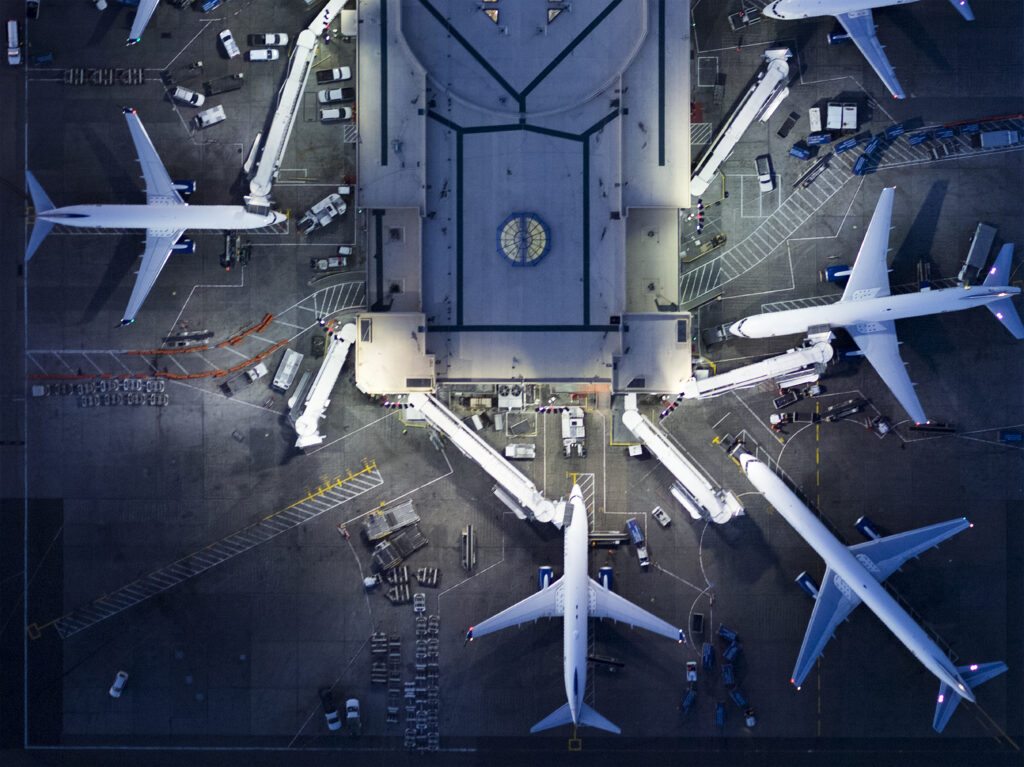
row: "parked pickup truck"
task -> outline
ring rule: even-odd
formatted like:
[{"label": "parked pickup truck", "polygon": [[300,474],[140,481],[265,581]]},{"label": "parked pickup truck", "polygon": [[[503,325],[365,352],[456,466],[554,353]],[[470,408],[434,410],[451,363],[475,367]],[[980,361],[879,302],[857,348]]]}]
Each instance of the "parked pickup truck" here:
[{"label": "parked pickup truck", "polygon": [[342,194],[350,194],[350,188],[346,186],[339,186],[336,192],[329,195],[314,205],[299,221],[298,227],[301,232],[306,235],[319,228],[326,226],[335,218],[345,213],[347,209],[347,205],[342,198]]},{"label": "parked pickup truck", "polygon": [[337,67],[326,70],[321,70],[316,72],[316,82],[319,85],[348,80],[353,76],[349,67]]},{"label": "parked pickup truck", "polygon": [[318,102],[322,104],[337,102],[350,102],[355,100],[356,93],[354,88],[349,87],[345,88],[325,89],[318,91]]}]

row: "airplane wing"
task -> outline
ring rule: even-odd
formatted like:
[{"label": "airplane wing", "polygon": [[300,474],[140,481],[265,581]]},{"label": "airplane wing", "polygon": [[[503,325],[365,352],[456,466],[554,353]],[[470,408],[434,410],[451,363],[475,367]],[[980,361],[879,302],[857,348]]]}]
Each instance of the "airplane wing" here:
[{"label": "airplane wing", "polygon": [[961,518],[881,538],[849,547],[850,551],[865,568],[880,583],[900,567],[905,561],[922,553],[970,526],[966,518]]},{"label": "airplane wing", "polygon": [[820,654],[838,626],[861,601],[852,591],[843,579],[827,568],[815,604],[790,682],[796,687],[800,687]]},{"label": "airplane wing", "polygon": [[563,615],[562,588],[562,581],[557,581],[546,589],[537,592],[493,616],[471,627],[469,631],[469,638],[475,638],[511,626],[544,618],[557,617]]},{"label": "airplane wing", "polygon": [[904,99],[905,95],[895,75],[893,68],[884,52],[884,48],[877,39],[871,9],[863,9],[841,14],[836,17],[887,88],[896,99]]},{"label": "airplane wing", "polygon": [[855,261],[842,298],[843,302],[890,296],[887,260],[890,226],[895,187],[888,187],[882,191]]},{"label": "airplane wing", "polygon": [[655,616],[637,605],[605,588],[591,578],[588,583],[590,608],[590,615],[599,618],[609,618],[615,621],[626,623],[633,627],[637,626],[680,642],[686,641],[683,630]]},{"label": "airplane wing", "polygon": [[134,109],[126,108],[125,115],[141,167],[146,188],[147,204],[185,204],[176,190],[146,131]]},{"label": "airplane wing", "polygon": [[131,45],[140,41],[143,33],[160,0],[140,0],[129,36],[128,44]]},{"label": "airplane wing", "polygon": [[915,423],[924,423],[927,419],[898,350],[898,341],[893,320],[857,324],[845,328],[871,364]]},{"label": "airplane wing", "polygon": [[130,324],[141,307],[172,251],[173,246],[185,230],[146,230],[146,249],[142,257],[142,263],[121,324]]}]

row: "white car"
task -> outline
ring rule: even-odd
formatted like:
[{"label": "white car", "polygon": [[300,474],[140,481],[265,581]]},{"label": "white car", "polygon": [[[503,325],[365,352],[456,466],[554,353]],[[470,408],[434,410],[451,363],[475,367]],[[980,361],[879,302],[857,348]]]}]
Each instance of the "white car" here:
[{"label": "white car", "polygon": [[270,48],[265,48],[261,49],[253,49],[248,52],[248,61],[269,61],[278,60],[280,56],[280,52],[278,50]]},{"label": "white car", "polygon": [[240,55],[240,50],[229,29],[225,29],[219,33],[219,38],[229,58],[233,58]]},{"label": "white car", "polygon": [[122,670],[117,672],[113,683],[109,690],[110,696],[116,698],[120,697],[126,684],[127,680],[129,676],[128,672]]}]

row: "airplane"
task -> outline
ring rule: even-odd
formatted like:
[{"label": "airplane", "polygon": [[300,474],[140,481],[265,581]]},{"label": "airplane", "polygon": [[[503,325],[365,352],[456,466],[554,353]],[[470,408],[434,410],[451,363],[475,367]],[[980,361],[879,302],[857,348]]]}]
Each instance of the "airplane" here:
[{"label": "airplane", "polygon": [[140,0],[136,12],[127,42],[128,47],[140,43],[142,35],[160,0]]},{"label": "airplane", "polygon": [[[905,95],[895,75],[893,68],[876,36],[872,13],[872,9],[886,6],[906,4],[917,0],[777,0],[768,4],[763,11],[764,15],[777,19],[799,19],[827,15],[835,16],[895,99],[904,99]],[[975,20],[968,0],[950,0],[950,2],[967,21]]]},{"label": "airplane", "polygon": [[927,420],[899,353],[894,320],[963,310],[985,305],[1016,339],[1024,339],[1024,326],[1012,303],[1012,296],[1019,293],[1021,289],[1008,286],[1013,245],[1005,243],[981,285],[954,287],[892,296],[890,292],[886,263],[891,215],[895,186],[883,190],[858,254],[841,301],[829,305],[795,309],[749,316],[731,325],[729,330],[732,335],[745,338],[763,338],[801,333],[817,326],[841,327],[847,330],[859,348],[913,420],[920,425]]},{"label": "airplane", "polygon": [[583,702],[587,673],[588,617],[608,618],[644,628],[682,643],[686,640],[683,631],[630,602],[588,576],[587,571],[588,517],[581,489],[574,484],[568,503],[563,505],[568,519],[564,521],[564,572],[562,577],[514,605],[470,628],[467,633],[467,641],[501,629],[546,617],[563,616],[563,667],[567,702],[531,728],[532,733],[571,723],[575,726],[588,725],[618,734],[622,730]]},{"label": "airplane", "polygon": [[287,219],[284,214],[272,211],[266,214],[251,213],[240,205],[189,205],[184,202],[162,163],[135,110],[125,107],[124,112],[140,163],[146,188],[147,202],[142,205],[80,205],[56,208],[31,172],[25,173],[36,212],[36,220],[26,254],[26,262],[31,258],[54,225],[95,228],[146,229],[146,246],[138,276],[120,325],[131,324],[171,253],[183,246],[177,242],[185,230],[230,230],[255,229],[279,223]]},{"label": "airplane", "polygon": [[786,484],[770,469],[749,453],[743,452],[737,458],[751,483],[825,561],[826,569],[790,682],[799,689],[836,629],[861,602],[867,605],[886,626],[941,683],[932,727],[939,732],[944,729],[961,699],[976,701],[972,688],[1006,671],[1006,663],[1000,662],[955,666],[947,655],[880,584],[907,560],[920,554],[972,525],[964,518],[944,522],[846,547],[839,542]]}]

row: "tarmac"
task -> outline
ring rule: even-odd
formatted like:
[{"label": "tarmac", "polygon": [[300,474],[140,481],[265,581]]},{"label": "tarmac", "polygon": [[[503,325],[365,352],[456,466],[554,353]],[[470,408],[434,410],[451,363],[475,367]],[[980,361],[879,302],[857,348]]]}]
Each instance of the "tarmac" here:
[{"label": "tarmac", "polygon": [[[765,387],[681,405],[660,423],[697,464],[744,503],[747,514],[723,526],[692,521],[669,493],[671,477],[656,461],[627,458],[620,398],[582,386],[528,386],[524,412],[480,433],[499,449],[511,441],[536,443],[537,460],[516,463],[547,497],[563,497],[578,480],[586,491],[594,531],[619,530],[634,516],[647,532],[653,565],[643,572],[631,546],[593,550],[590,567],[614,566],[616,592],[688,631],[686,646],[616,624],[594,623],[587,703],[623,729],[623,736],[566,728],[530,736],[529,728],[564,702],[559,623],[541,622],[464,643],[466,628],[533,593],[539,566],[561,567],[561,533],[516,519],[497,499],[485,473],[449,445],[440,450],[423,424],[358,392],[347,363],[321,429],[328,440],[305,455],[296,450],[283,396],[263,379],[225,396],[212,378],[165,378],[168,405],[82,405],[91,376],[171,373],[180,376],[241,365],[284,343],[306,354],[302,370],[314,370],[311,342],[319,313],[346,320],[365,307],[367,216],[353,204],[341,222],[304,240],[297,232],[247,234],[254,254],[245,267],[221,268],[222,236],[199,235],[195,255],[171,258],[133,327],[116,328],[131,288],[140,234],[52,234],[29,264],[22,263],[27,225],[22,173],[30,167],[56,204],[141,201],[142,189],[120,108],[134,106],[173,178],[195,178],[194,203],[237,203],[247,187],[240,167],[257,133],[267,125],[285,63],[227,60],[215,40],[224,26],[241,42],[251,33],[298,30],[312,15],[303,3],[228,2],[209,14],[160,5],[141,44],[125,49],[129,10],[44,0],[39,21],[29,22],[28,68],[7,70],[0,84],[5,105],[1,233],[8,279],[0,282],[5,370],[0,418],[2,677],[0,740],[6,763],[311,763],[398,764],[430,757],[444,764],[610,762],[733,764],[1018,764],[1024,739],[1020,448],[999,441],[999,432],[1024,429],[1024,356],[986,311],[901,321],[899,347],[927,413],[955,431],[916,432],[870,366],[854,357],[833,363],[822,380],[824,393],[787,409],[800,415],[781,435],[767,428],[775,390]],[[996,225],[999,242],[1021,242],[1021,151],[981,154],[967,141],[940,158],[892,141],[871,174],[854,177],[842,155],[806,190],[791,186],[808,166],[786,153],[807,131],[807,108],[836,98],[859,104],[863,132],[910,120],[923,127],[1021,114],[1022,10],[1016,2],[977,3],[971,24],[942,2],[876,10],[878,33],[910,98],[895,103],[853,46],[827,46],[828,18],[797,23],[762,21],[733,31],[723,9],[706,1],[692,3],[691,101],[702,104],[702,118],[691,126],[693,160],[750,81],[765,47],[790,46],[797,75],[778,114],[749,130],[707,197],[707,234],[725,233],[726,246],[687,263],[698,238],[689,210],[680,211],[680,306],[693,312],[694,352],[723,369],[790,348],[800,340],[732,340],[705,350],[699,330],[741,318],[775,302],[840,295],[817,272],[853,259],[882,187],[897,185],[891,244],[892,285],[915,283],[923,261],[936,281],[955,276],[978,220]],[[975,527],[909,562],[886,582],[962,662],[1005,660],[1011,671],[977,689],[978,705],[963,704],[941,736],[930,729],[937,681],[863,608],[843,624],[799,693],[788,682],[813,603],[793,581],[801,570],[820,580],[823,562],[753,490],[721,444],[732,435],[769,458],[847,545],[861,540],[853,522],[864,514],[889,534],[965,515]],[[404,696],[397,722],[387,722],[388,686],[371,683],[373,631],[402,637],[401,686],[416,680],[416,612],[364,587],[372,559],[359,530],[370,510],[412,499],[428,544],[408,558],[409,568],[439,567],[438,587],[410,586],[439,620],[437,708],[438,755],[410,747]],[[338,125],[320,125],[311,83],[273,196],[294,218],[356,172],[355,148]],[[165,99],[161,72],[186,85],[242,70],[245,88],[218,97],[230,119],[199,133],[187,127],[192,111]],[[210,330],[216,343],[258,326],[268,313],[271,324],[230,346],[171,359],[153,353],[168,334]],[[328,731],[316,692],[323,685],[362,702],[363,736]],[[721,679],[720,624],[739,633],[738,685],[758,715],[749,729]],[[557,414],[536,414],[536,405],[585,406],[588,456],[563,458]],[[64,67],[144,67],[144,85],[64,86]],[[716,664],[700,670],[696,706],[683,713],[684,667],[705,641],[715,646]],[[812,416],[851,396],[868,400],[866,411],[837,423],[812,423]],[[314,68],[357,64],[356,43],[335,37]],[[353,242],[357,251],[344,271],[318,275],[309,263]],[[776,191],[759,195],[753,157],[768,152],[775,162]],[[468,388],[442,392],[459,416],[471,412],[461,397],[494,395]],[[473,527],[476,564],[463,566],[463,531]],[[106,692],[121,669],[131,674],[120,699]],[[886,436],[864,427],[877,414],[896,424]],[[649,513],[658,504],[673,520],[661,529]],[[657,420],[662,401],[640,399],[645,414]],[[799,117],[786,138],[777,133],[790,111]],[[153,585],[180,563],[188,565],[161,589]],[[724,727],[713,719],[718,700],[728,707]],[[694,613],[703,614],[704,634],[690,633]]]}]

